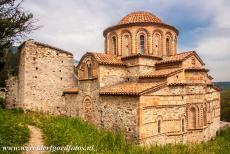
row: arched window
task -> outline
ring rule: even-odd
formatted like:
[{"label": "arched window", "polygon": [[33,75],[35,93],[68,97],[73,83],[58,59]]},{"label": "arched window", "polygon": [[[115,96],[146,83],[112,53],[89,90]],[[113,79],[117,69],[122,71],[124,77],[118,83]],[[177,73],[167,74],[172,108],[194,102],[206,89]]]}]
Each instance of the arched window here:
[{"label": "arched window", "polygon": [[161,120],[158,120],[157,124],[158,132],[159,133],[161,133]]},{"label": "arched window", "polygon": [[196,128],[197,123],[196,118],[196,108],[195,107],[191,107],[190,110],[190,121],[189,121],[191,128]]},{"label": "arched window", "polygon": [[170,39],[168,38],[166,38],[166,52],[169,57],[170,54]]},{"label": "arched window", "polygon": [[92,70],[91,63],[90,63],[88,64],[87,65],[87,72],[88,78],[92,78]]},{"label": "arched window", "polygon": [[129,34],[130,33],[127,33],[123,35],[122,38],[122,56],[128,56],[130,52],[131,44],[131,38]]},{"label": "arched window", "polygon": [[161,34],[159,32],[155,32],[153,36],[153,47],[154,55],[161,56],[161,52],[160,54],[161,50]]},{"label": "arched window", "polygon": [[117,53],[117,44],[116,37],[114,35],[112,38],[112,51],[115,56]]},{"label": "arched window", "polygon": [[182,132],[186,131],[185,130],[185,123],[184,119],[182,119],[182,123],[181,124],[182,128]]},{"label": "arched window", "polygon": [[140,53],[143,54],[144,54],[145,46],[145,37],[142,33],[140,36]]}]

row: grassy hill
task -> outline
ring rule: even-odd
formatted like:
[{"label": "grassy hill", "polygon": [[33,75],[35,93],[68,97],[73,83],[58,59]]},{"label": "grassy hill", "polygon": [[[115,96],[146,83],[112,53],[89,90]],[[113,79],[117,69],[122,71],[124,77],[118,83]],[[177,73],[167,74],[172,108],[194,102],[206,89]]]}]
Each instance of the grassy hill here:
[{"label": "grassy hill", "polygon": [[[135,145],[124,139],[121,134],[116,134],[105,130],[99,129],[76,118],[63,117],[59,116],[51,116],[35,113],[24,113],[19,110],[12,110],[0,109],[0,147],[5,146],[19,146],[24,144],[28,141],[29,135],[27,126],[28,124],[36,126],[42,129],[44,134],[45,144],[47,145],[64,146],[68,145],[77,146],[94,146],[94,151],[91,151],[91,153],[131,153],[129,154],[149,153],[176,154],[176,153],[199,154],[219,153],[223,154],[225,153],[227,154],[230,150],[230,129],[221,132],[221,135],[217,137],[214,141],[209,142],[200,144],[178,145],[154,146],[148,148]],[[0,153],[8,153],[5,151],[1,151],[0,149]],[[55,153],[61,153],[63,152],[57,151]],[[76,151],[73,151],[69,153],[76,153]],[[22,153],[19,150],[18,153]]]}]

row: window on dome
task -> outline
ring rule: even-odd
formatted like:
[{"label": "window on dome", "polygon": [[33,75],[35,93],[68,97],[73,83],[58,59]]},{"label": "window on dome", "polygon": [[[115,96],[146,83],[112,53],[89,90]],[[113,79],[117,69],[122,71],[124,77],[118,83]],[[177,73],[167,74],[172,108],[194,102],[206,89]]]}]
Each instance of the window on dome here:
[{"label": "window on dome", "polygon": [[129,34],[124,34],[122,37],[122,56],[128,56],[130,51],[130,47],[131,39],[130,41],[131,38]]},{"label": "window on dome", "polygon": [[166,49],[167,55],[170,55],[170,39],[168,38],[166,38]]},{"label": "window on dome", "polygon": [[112,38],[112,50],[114,55],[118,54],[117,53],[117,48],[116,37],[114,35]]},{"label": "window on dome", "polygon": [[143,54],[144,54],[145,44],[145,36],[144,35],[140,35],[140,53]]}]

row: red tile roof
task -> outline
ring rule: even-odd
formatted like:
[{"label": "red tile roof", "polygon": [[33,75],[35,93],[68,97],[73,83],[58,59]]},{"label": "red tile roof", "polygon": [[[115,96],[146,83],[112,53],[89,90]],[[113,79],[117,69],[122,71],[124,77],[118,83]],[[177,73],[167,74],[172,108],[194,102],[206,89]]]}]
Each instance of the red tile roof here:
[{"label": "red tile roof", "polygon": [[156,16],[149,12],[141,11],[136,11],[138,12],[133,12],[129,14],[124,17],[119,21],[118,25],[126,24],[135,23],[162,23],[162,21]]},{"label": "red tile roof", "polygon": [[175,62],[181,62],[183,61],[192,55],[195,55],[202,64],[204,64],[200,57],[199,57],[195,51],[187,51],[189,52],[185,52],[177,54],[172,56],[164,57],[163,60],[160,61],[156,63],[156,65],[168,63]]},{"label": "red tile roof", "polygon": [[107,54],[103,53],[93,53],[89,52],[86,54],[90,54],[93,55],[93,56],[99,64],[115,65],[119,65],[123,66],[121,65],[125,66],[126,64],[122,62],[123,61],[114,55]]},{"label": "red tile roof", "polygon": [[164,85],[166,85],[166,82],[157,82],[153,83],[124,83],[111,86],[103,88],[100,90],[100,94],[104,94],[121,95],[139,95],[150,90],[156,89]]},{"label": "red tile roof", "polygon": [[137,53],[139,54],[134,54],[127,56],[125,56],[121,57],[122,60],[135,58],[138,57],[142,57],[149,58],[153,59],[162,60],[162,58],[157,56],[145,54],[143,54]]},{"label": "red tile roof", "polygon": [[64,94],[75,94],[79,92],[79,88],[77,87],[74,87],[70,88],[65,88],[63,91]]},{"label": "red tile roof", "polygon": [[189,67],[184,69],[186,70],[184,71],[197,71],[208,72],[209,70],[204,68],[198,67]]},{"label": "red tile roof", "polygon": [[180,68],[179,69],[177,68],[173,69],[169,69],[161,70],[155,70],[148,73],[144,75],[140,76],[140,78],[156,78],[163,77],[167,77],[171,75],[175,74],[182,71],[184,69]]}]

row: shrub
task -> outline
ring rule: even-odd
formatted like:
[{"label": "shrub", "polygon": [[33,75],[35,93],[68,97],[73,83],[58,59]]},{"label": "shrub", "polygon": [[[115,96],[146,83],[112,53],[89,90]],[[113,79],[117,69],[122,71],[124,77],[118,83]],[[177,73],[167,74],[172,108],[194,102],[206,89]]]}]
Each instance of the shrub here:
[{"label": "shrub", "polygon": [[0,108],[4,109],[5,107],[5,102],[4,98],[0,97]]}]

